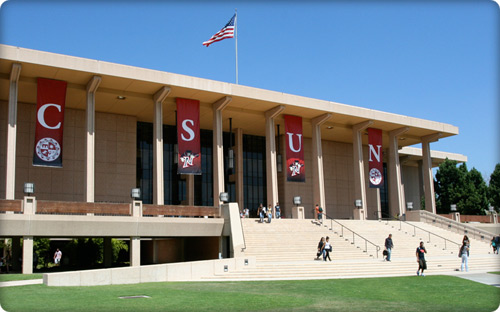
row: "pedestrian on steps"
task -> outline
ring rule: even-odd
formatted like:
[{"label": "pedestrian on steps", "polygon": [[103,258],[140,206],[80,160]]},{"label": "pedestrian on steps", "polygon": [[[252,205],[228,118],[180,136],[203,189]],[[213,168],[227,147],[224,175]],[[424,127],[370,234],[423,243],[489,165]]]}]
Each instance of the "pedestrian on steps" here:
[{"label": "pedestrian on steps", "polygon": [[388,234],[390,235],[385,239],[385,248],[387,251],[387,255],[386,260],[390,262],[391,260],[391,253],[394,246],[393,243],[392,238],[392,234]]},{"label": "pedestrian on steps", "polygon": [[323,237],[322,236],[318,244],[317,251],[316,259],[314,260],[320,260],[320,257],[323,253],[323,246],[325,242],[325,238]]},{"label": "pedestrian on steps", "polygon": [[331,250],[332,252],[332,247],[329,241],[329,237],[327,235],[326,240],[323,246],[323,258],[325,262],[327,258],[331,261],[330,254]]}]

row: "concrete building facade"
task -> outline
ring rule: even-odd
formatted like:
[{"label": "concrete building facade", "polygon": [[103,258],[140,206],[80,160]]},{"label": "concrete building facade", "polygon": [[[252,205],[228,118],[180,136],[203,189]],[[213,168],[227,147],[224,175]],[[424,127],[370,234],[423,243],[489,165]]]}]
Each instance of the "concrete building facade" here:
[{"label": "concrete building facade", "polygon": [[[25,182],[34,182],[36,201],[72,203],[130,203],[130,189],[140,187],[142,194],[142,204],[157,207],[220,207],[219,193],[228,191],[231,202],[237,202],[240,209],[249,208],[254,216],[258,203],[274,206],[279,201],[284,218],[291,218],[294,207],[293,198],[300,195],[306,218],[314,218],[313,205],[320,204],[330,218],[369,219],[405,214],[407,202],[413,202],[413,209],[420,209],[423,201],[426,210],[435,213],[432,168],[447,158],[462,162],[467,160],[464,155],[431,151],[431,143],[458,134],[458,128],[447,124],[337,103],[193,77],[4,45],[0,45],[0,197],[2,203],[1,225],[13,221],[6,214],[9,203],[26,198],[22,188]],[[32,166],[36,119],[37,77],[67,81],[63,163],[62,169]],[[203,171],[201,176],[177,175],[174,153],[176,146],[176,98],[200,100],[200,123],[202,131]],[[304,151],[306,179],[303,183],[286,181],[285,155],[284,114],[301,116],[303,121]],[[368,127],[382,129],[385,186],[381,189],[370,188],[368,182],[368,152],[366,131]],[[148,236],[163,240],[144,248],[158,261],[183,259],[164,250],[182,250],[179,243],[164,241],[177,235],[169,233]],[[197,232],[199,237],[223,237],[222,231],[217,234],[218,225],[205,233]],[[10,233],[0,229],[0,237],[33,237],[33,233]],[[229,150],[235,151],[234,168],[229,166]],[[201,226],[206,219],[201,218],[188,226]],[[58,234],[40,231],[34,235],[53,236]],[[119,234],[103,231],[101,237]],[[215,247],[221,251],[226,243],[221,242]],[[119,233],[123,237],[138,237],[133,234]],[[361,200],[361,207],[355,207],[354,200]],[[211,258],[215,252],[207,251]]]}]

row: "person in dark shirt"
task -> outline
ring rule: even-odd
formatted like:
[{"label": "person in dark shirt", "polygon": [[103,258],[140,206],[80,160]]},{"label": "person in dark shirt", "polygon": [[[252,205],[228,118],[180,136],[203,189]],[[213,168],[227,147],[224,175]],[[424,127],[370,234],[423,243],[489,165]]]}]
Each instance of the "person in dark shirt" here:
[{"label": "person in dark shirt", "polygon": [[385,247],[387,251],[387,255],[386,259],[387,261],[391,261],[391,253],[394,246],[392,240],[392,234],[389,234],[388,238],[386,238],[385,243]]},{"label": "person in dark shirt", "polygon": [[[426,248],[425,250],[424,243],[420,241],[420,245],[421,246],[417,247],[416,252],[417,261],[419,264],[419,266],[417,270],[417,275],[425,276],[424,274],[424,270],[427,269],[425,257],[425,253],[427,253]],[[419,272],[420,270],[421,272],[421,273]]]}]

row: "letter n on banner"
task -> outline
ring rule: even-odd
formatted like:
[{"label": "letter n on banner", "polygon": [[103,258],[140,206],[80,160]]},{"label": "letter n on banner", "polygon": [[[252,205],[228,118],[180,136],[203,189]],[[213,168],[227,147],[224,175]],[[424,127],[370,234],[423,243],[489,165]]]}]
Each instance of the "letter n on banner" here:
[{"label": "letter n on banner", "polygon": [[287,173],[287,181],[298,182],[305,182],[304,152],[303,149],[302,122],[302,117],[288,115],[284,115],[285,124],[286,144]]},{"label": "letter n on banner", "polygon": [[382,148],[382,130],[372,128],[368,128],[369,156],[369,179],[371,188],[379,188],[383,187],[384,183],[383,178],[383,171]]},{"label": "letter n on banner", "polygon": [[42,78],[38,78],[37,83],[37,99],[36,120],[35,138],[33,164],[35,166],[62,167],[63,135],[63,131],[66,91],[67,87],[67,82]]},{"label": "letter n on banner", "polygon": [[200,124],[199,113],[200,104],[198,100],[176,98],[177,108],[177,122],[178,156],[178,174],[202,174],[201,165]]}]

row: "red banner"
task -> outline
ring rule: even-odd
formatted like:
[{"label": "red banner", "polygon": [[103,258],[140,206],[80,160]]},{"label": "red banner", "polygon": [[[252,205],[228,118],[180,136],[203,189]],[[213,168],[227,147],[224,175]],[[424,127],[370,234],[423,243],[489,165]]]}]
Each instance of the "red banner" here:
[{"label": "red banner", "polygon": [[378,129],[368,128],[368,132],[369,160],[369,175],[370,187],[375,188],[380,188],[384,186],[383,173],[382,146],[382,130]]},{"label": "red banner", "polygon": [[177,108],[177,129],[178,151],[178,174],[202,174],[201,165],[200,129],[199,108],[199,100],[176,98]]},{"label": "red banner", "polygon": [[64,114],[67,82],[42,78],[38,78],[37,85],[37,95],[36,124],[34,150],[33,165],[38,166],[62,167],[63,135]]},{"label": "red banner", "polygon": [[284,115],[285,126],[286,144],[287,175],[287,181],[300,182],[305,182],[304,152],[303,149],[302,121],[302,117],[288,115]]}]

